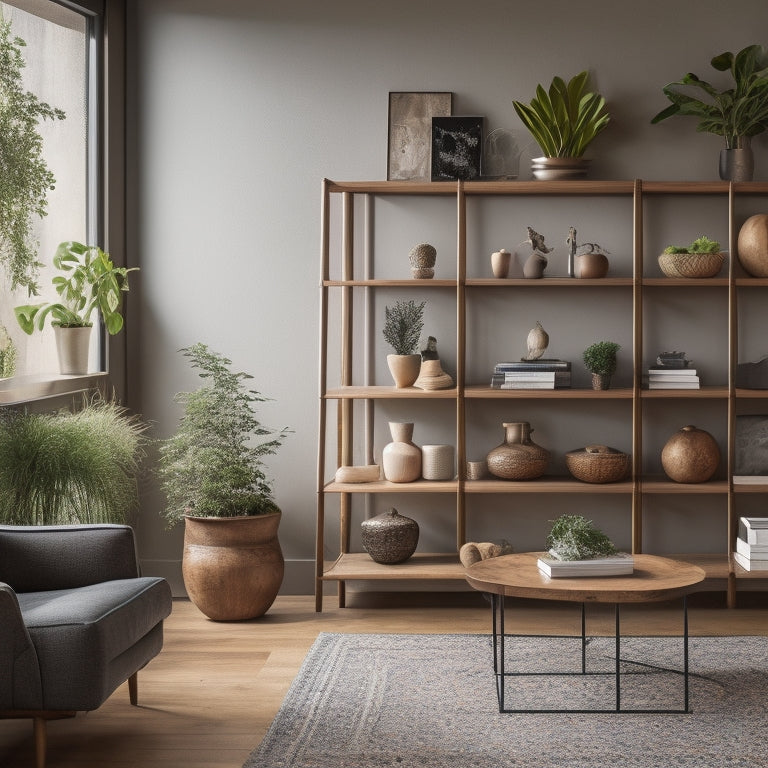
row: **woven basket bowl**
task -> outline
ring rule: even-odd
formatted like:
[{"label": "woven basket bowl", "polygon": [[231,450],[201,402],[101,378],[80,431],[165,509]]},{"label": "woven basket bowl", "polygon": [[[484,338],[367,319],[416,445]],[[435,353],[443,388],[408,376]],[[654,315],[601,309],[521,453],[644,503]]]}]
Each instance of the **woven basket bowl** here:
[{"label": "woven basket bowl", "polygon": [[594,445],[566,453],[566,464],[569,471],[576,479],[589,483],[607,483],[616,482],[624,479],[628,476],[630,469],[630,456],[618,450],[602,445]]},{"label": "woven basket bowl", "polygon": [[672,254],[662,253],[658,258],[660,268],[667,277],[682,278],[707,278],[716,276],[722,267],[725,258],[722,253],[682,253]]}]

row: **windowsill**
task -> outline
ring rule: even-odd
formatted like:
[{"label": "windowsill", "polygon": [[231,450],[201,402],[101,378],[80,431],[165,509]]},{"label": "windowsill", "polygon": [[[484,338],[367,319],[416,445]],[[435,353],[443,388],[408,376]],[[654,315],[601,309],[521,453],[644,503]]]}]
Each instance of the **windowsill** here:
[{"label": "windowsill", "polygon": [[17,376],[4,380],[0,380],[0,406],[18,404],[87,391],[97,386],[99,381],[107,377],[106,372],[95,372],[83,375],[52,375]]}]

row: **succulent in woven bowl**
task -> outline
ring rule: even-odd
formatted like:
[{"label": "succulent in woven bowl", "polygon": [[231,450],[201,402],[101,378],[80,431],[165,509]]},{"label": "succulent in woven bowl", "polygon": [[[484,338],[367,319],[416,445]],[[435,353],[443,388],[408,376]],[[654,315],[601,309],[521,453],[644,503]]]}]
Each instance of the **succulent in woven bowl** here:
[{"label": "succulent in woven bowl", "polygon": [[665,248],[659,258],[659,265],[662,271],[667,277],[680,278],[708,278],[716,276],[720,271],[725,260],[725,256],[721,251],[720,243],[705,236],[701,236],[687,246],[677,246],[671,245]]}]

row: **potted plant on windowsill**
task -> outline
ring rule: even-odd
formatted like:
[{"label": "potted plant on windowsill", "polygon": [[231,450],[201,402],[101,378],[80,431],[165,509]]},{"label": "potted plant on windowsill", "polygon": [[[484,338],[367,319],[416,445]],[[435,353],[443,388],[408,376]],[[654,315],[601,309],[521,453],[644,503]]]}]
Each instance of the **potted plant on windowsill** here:
[{"label": "potted plant on windowsill", "polygon": [[544,157],[533,159],[532,164],[534,177],[541,180],[578,178],[586,175],[587,162],[582,156],[591,143],[608,125],[610,117],[605,105],[605,99],[599,94],[587,91],[588,71],[582,71],[566,83],[561,77],[554,76],[548,91],[538,84],[535,98],[528,104],[513,100],[513,107],[522,121],[542,150]]},{"label": "potted plant on windowsill", "polygon": [[273,430],[262,426],[254,410],[255,404],[267,399],[244,383],[252,378],[248,373],[231,371],[231,360],[200,343],[180,350],[207,383],[196,391],[178,393],[174,399],[185,407],[175,435],[159,442],[158,478],[166,497],[165,517],[170,526],[185,521],[185,539],[182,566],[184,581],[190,600],[206,615],[213,620],[240,620],[262,616],[274,601],[283,579],[284,562],[277,534],[281,512],[273,497],[272,486],[265,473],[263,461],[266,456],[275,454],[290,430]]},{"label": "potted plant on windowsill", "polygon": [[35,329],[42,331],[48,316],[55,331],[61,374],[83,374],[88,372],[88,351],[94,311],[100,313],[109,335],[117,334],[123,327],[124,321],[120,311],[123,292],[128,291],[128,273],[139,268],[116,267],[109,255],[96,246],[88,246],[71,240],[59,244],[53,259],[53,266],[62,273],[53,277],[52,283],[61,298],[60,302],[17,306],[14,311],[22,330],[31,335]]},{"label": "potted plant on windowsill", "polygon": [[[714,57],[710,62],[712,67],[719,72],[731,72],[734,86],[721,90],[690,72],[681,79],[663,87],[663,93],[672,103],[652,118],[651,122],[655,124],[674,115],[692,116],[700,120],[696,131],[712,133],[723,137],[725,146],[720,155],[720,178],[745,182],[753,178],[754,163],[750,139],[768,129],[768,49],[760,45],[749,45],[736,54],[727,51]],[[685,89],[703,91],[703,99],[694,97]]]},{"label": "potted plant on windowsill", "polygon": [[617,366],[617,353],[621,347],[618,343],[607,341],[600,341],[589,346],[583,353],[583,362],[592,375],[592,385],[594,390],[604,390],[610,388],[611,377],[615,373]]},{"label": "potted plant on windowsill", "polygon": [[411,301],[398,301],[393,307],[385,306],[385,321],[383,333],[385,339],[395,352],[387,356],[387,362],[397,388],[412,387],[418,378],[421,366],[421,355],[417,353],[419,342],[423,328],[423,314],[426,301],[419,304]]}]

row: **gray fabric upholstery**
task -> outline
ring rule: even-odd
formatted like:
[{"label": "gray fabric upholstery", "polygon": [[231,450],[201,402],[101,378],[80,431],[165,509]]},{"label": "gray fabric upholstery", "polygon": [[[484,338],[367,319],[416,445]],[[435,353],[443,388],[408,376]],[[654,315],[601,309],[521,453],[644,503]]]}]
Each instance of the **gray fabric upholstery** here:
[{"label": "gray fabric upholstery", "polygon": [[94,526],[0,527],[0,580],[7,582],[0,585],[0,709],[73,710],[94,710],[130,676],[147,664],[162,648],[162,621],[170,614],[172,601],[167,581],[153,577],[138,577],[133,534],[128,526]]}]

